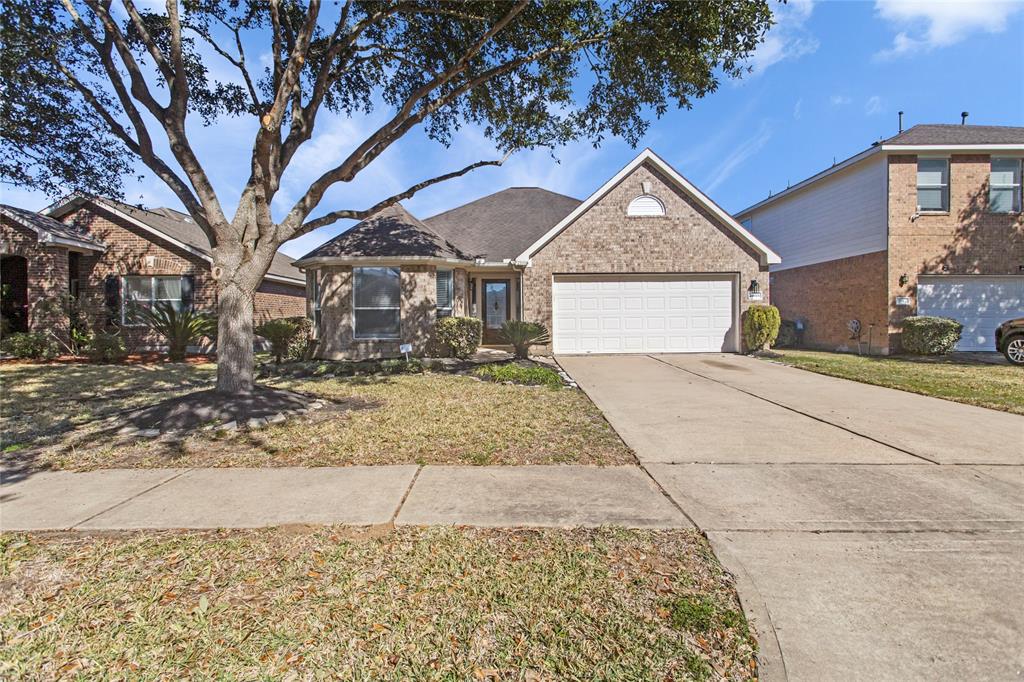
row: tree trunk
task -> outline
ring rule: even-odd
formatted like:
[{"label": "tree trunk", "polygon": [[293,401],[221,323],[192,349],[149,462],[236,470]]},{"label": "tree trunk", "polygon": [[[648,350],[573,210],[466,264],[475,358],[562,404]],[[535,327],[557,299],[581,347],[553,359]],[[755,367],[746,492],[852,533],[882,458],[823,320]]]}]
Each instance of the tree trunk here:
[{"label": "tree trunk", "polygon": [[218,286],[217,384],[216,389],[219,394],[243,395],[251,393],[254,388],[254,354],[253,349],[254,335],[253,328],[255,287],[250,288],[239,284],[225,277]]}]

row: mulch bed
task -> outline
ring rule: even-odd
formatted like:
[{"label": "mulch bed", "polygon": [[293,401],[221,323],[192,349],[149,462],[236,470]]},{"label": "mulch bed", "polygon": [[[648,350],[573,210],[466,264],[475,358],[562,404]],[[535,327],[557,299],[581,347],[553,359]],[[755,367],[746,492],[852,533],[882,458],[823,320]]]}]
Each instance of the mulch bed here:
[{"label": "mulch bed", "polygon": [[[61,355],[49,360],[32,360],[17,358],[8,358],[0,359],[0,364],[8,365],[23,364],[51,365],[70,364],[88,364],[133,365],[156,364],[170,364],[167,354],[156,352],[131,353],[119,362],[103,363],[96,362],[85,356]],[[204,364],[215,361],[214,356],[199,354],[187,356],[182,364],[195,365]]]}]

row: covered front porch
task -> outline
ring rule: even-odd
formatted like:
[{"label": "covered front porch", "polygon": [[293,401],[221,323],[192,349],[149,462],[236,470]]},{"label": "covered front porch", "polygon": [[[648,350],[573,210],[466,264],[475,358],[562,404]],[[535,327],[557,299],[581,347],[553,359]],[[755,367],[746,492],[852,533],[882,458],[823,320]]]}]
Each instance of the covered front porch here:
[{"label": "covered front porch", "polygon": [[500,337],[500,330],[507,320],[522,320],[523,299],[522,294],[522,270],[495,268],[477,267],[466,270],[468,296],[463,314],[481,320],[483,328],[482,343],[484,347],[505,349],[506,347]]}]

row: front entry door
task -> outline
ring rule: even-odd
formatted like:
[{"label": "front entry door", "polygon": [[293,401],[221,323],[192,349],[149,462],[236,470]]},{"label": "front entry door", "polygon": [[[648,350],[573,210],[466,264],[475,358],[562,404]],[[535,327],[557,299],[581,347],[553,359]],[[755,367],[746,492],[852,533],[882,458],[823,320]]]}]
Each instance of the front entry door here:
[{"label": "front entry door", "polygon": [[483,344],[501,344],[499,333],[504,323],[509,320],[510,300],[510,279],[502,280],[486,280],[482,282],[484,292],[483,297],[484,307],[483,324]]}]

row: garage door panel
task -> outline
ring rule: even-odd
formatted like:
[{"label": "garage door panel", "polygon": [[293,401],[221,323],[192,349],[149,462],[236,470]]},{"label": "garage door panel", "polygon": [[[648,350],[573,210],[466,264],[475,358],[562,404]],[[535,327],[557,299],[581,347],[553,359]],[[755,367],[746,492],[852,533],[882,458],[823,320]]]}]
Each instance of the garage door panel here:
[{"label": "garage door panel", "polygon": [[964,326],[957,351],[994,351],[994,332],[997,326],[1007,319],[1024,316],[1024,277],[986,277],[982,276],[966,277],[945,276],[930,278],[922,278],[918,285],[918,314],[954,318]]},{"label": "garage door panel", "polygon": [[557,353],[719,352],[735,350],[734,309],[734,277],[726,276],[697,279],[692,276],[660,276],[647,280],[640,277],[616,276],[607,279],[555,279],[553,295],[554,309],[554,346]]}]

